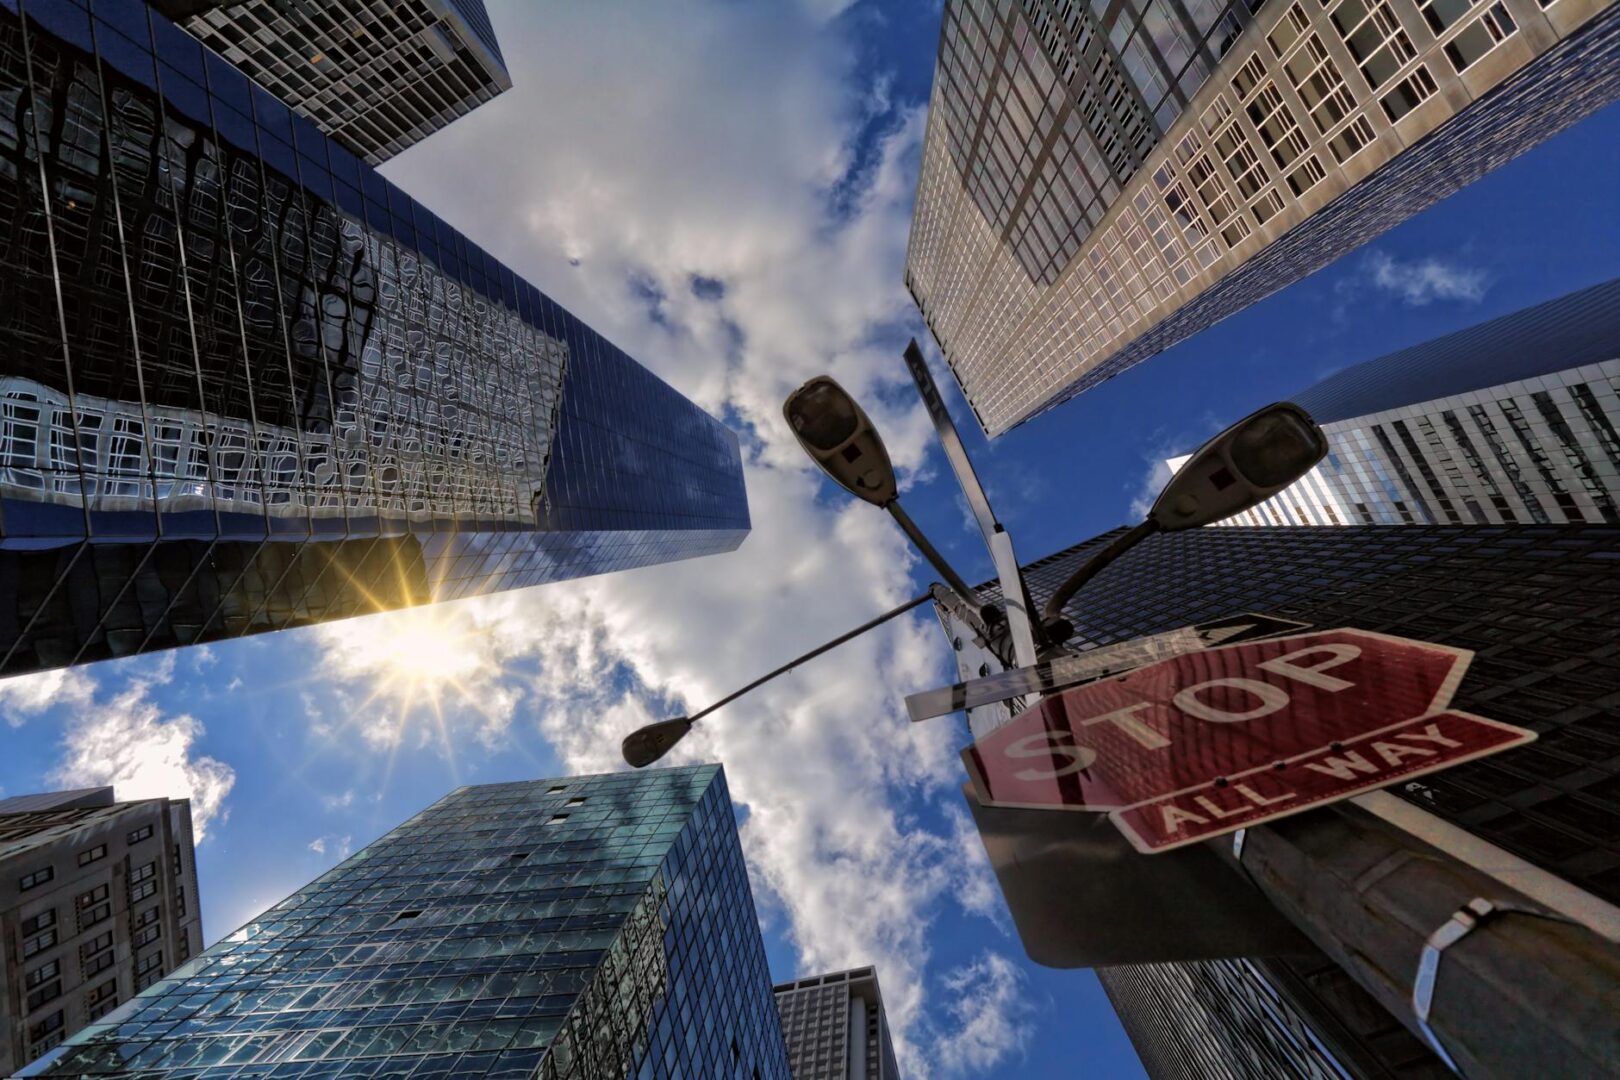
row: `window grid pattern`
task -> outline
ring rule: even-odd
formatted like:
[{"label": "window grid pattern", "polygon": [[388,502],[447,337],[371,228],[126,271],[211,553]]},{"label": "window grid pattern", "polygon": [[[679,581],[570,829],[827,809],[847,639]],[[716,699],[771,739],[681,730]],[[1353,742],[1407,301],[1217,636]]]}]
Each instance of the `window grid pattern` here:
[{"label": "window grid pattern", "polygon": [[1407,524],[1620,523],[1620,360],[1608,360],[1322,425],[1332,452],[1296,484],[1254,508],[1217,523],[1220,527],[1339,524]]},{"label": "window grid pattern", "polygon": [[202,12],[183,17],[184,10],[198,6],[179,0],[155,0],[158,10],[170,9],[186,30],[370,164],[379,164],[512,86],[482,0],[369,0],[341,5],[291,5],[262,0],[207,6]]},{"label": "window grid pattern", "polygon": [[[780,1013],[794,1080],[843,1080],[859,1075],[874,1080],[898,1080],[899,1075],[875,969],[867,968],[803,978],[774,987],[776,1006]],[[853,1063],[858,1055],[863,1072]]]},{"label": "window grid pattern", "polygon": [[[1504,0],[1500,18],[1482,4],[1436,33],[1413,0],[1341,0],[1333,4],[1280,4],[1265,8],[1143,160],[1052,284],[1008,285],[1017,260],[1003,255],[1009,240],[976,206],[949,154],[929,151],[950,136],[942,108],[945,68],[938,67],[906,271],[908,286],[987,433],[996,435],[1310,272],[1619,96],[1620,79],[1611,63],[1620,16],[1610,4],[1579,29],[1552,23],[1533,0]],[[1128,240],[1143,218],[1142,197],[1169,215],[1190,213],[1208,229],[1209,263],[1175,264],[1176,252]],[[1492,20],[1487,36],[1502,53],[1489,64],[1468,63],[1465,80],[1448,50],[1476,53],[1460,36],[1482,19]],[[1181,156],[1189,137],[1212,151]]]},{"label": "window grid pattern", "polygon": [[[564,1078],[704,1076],[790,1080],[729,794],[718,765],[645,772],[468,787],[453,792],[198,956],[24,1075],[112,1075],[136,1071],[151,1077],[335,1076]],[[571,798],[584,796],[560,826],[544,824]]]},{"label": "window grid pattern", "polygon": [[734,549],[749,528],[736,436],[159,15],[131,4],[33,3],[24,11],[0,10],[0,91],[17,105],[0,120],[0,160],[5,162],[0,302],[16,315],[0,333],[0,468],[5,572],[23,582],[0,624],[0,672],[8,674]]},{"label": "window grid pattern", "polygon": [[[8,1002],[0,1004],[0,1075],[9,1075],[112,1007],[119,978],[132,985],[140,962],[150,964],[147,973],[155,981],[165,970],[159,942],[179,932],[201,937],[200,919],[178,915],[171,902],[186,881],[196,886],[189,858],[181,869],[150,861],[154,845],[134,839],[144,834],[163,837],[164,844],[191,848],[188,804],[161,799],[116,804],[110,787],[102,790],[64,793],[64,799],[92,803],[66,808],[0,813],[0,870],[48,862],[56,871],[51,881],[25,893],[14,893],[0,913],[0,921],[14,925],[23,947],[14,952],[15,988]],[[154,896],[132,911],[124,883],[137,876],[135,887]],[[81,864],[79,856],[86,851],[102,851],[102,856]]]}]

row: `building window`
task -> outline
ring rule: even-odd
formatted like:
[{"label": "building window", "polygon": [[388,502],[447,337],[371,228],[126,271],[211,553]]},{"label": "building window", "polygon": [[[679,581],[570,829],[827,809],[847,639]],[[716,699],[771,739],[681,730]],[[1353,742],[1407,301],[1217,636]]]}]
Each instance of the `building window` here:
[{"label": "building window", "polygon": [[23,938],[23,953],[24,959],[33,956],[55,944],[57,939],[55,908],[48,908],[21,922],[20,931]]},{"label": "building window", "polygon": [[1380,102],[1391,122],[1398,121],[1419,105],[1437,92],[1437,85],[1426,65],[1419,65],[1412,73],[1396,85]]},{"label": "building window", "polygon": [[118,1006],[117,981],[114,977],[89,990],[85,998],[85,1003],[88,1019],[94,1022]]},{"label": "building window", "polygon": [[154,925],[143,928],[135,933],[133,939],[133,947],[140,948],[157,940],[161,935],[161,925]]},{"label": "building window", "polygon": [[28,993],[26,1000],[26,1011],[31,1012],[44,1004],[61,996],[62,984],[59,977]]},{"label": "building window", "polygon": [[61,1043],[63,1039],[64,1015],[63,1010],[57,1010],[52,1015],[37,1023],[31,1025],[29,1029],[30,1050],[32,1057],[38,1057]]},{"label": "building window", "polygon": [[132,904],[154,895],[158,884],[155,879],[156,869],[155,861],[132,870],[129,879],[129,899]]},{"label": "building window", "polygon": [[54,868],[49,866],[22,876],[19,880],[19,891],[27,891],[49,882],[54,879]]},{"label": "building window", "polygon": [[109,887],[103,884],[79,895],[76,902],[78,927],[81,931],[111,916],[111,904],[109,898]]},{"label": "building window", "polygon": [[1516,25],[1503,5],[1498,2],[1455,37],[1444,50],[1454,69],[1460,74],[1517,31]]},{"label": "building window", "polygon": [[57,942],[57,931],[53,928],[24,939],[23,948],[24,959],[37,954],[45,949],[52,947]]},{"label": "building window", "polygon": [[162,977],[163,954],[160,949],[140,959],[137,964],[135,985],[137,993],[150,986]]},{"label": "building window", "polygon": [[25,986],[30,989],[38,987],[47,981],[58,977],[60,973],[60,966],[59,961],[53,959],[37,967],[25,975]]},{"label": "building window", "polygon": [[152,825],[148,824],[132,831],[126,836],[127,843],[132,845],[152,837],[154,833],[154,829]]},{"label": "building window", "polygon": [[1470,11],[1474,4],[1474,0],[1420,0],[1419,9],[1435,36],[1441,35]]},{"label": "building window", "polygon": [[91,939],[82,943],[80,947],[81,960],[87,960],[92,956],[110,947],[113,943],[113,932],[109,930],[97,935]]},{"label": "building window", "polygon": [[107,848],[105,844],[100,844],[78,853],[77,860],[79,867],[86,866],[105,857],[107,853]]}]

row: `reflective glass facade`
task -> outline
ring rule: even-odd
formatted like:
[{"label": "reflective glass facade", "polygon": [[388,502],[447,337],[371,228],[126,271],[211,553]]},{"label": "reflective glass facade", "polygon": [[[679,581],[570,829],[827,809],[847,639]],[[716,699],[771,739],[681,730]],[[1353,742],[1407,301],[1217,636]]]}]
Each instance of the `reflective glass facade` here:
[{"label": "reflective glass facade", "polygon": [[[1321,423],[1330,445],[1330,455],[1297,483],[1258,506],[1219,523],[1228,526],[1279,525],[1620,522],[1620,281],[1612,281],[1350,368],[1293,397]],[[1186,459],[1171,459],[1172,470]]]},{"label": "reflective glass facade", "polygon": [[[1620,668],[1613,644],[1620,636],[1620,525],[1502,525],[1209,528],[1155,536],[1123,555],[1085,587],[1063,611],[1078,629],[1070,647],[1085,650],[1244,612],[1265,612],[1323,628],[1348,626],[1475,650],[1476,655],[1453,701],[1454,707],[1538,731],[1537,742],[1387,790],[1611,903],[1620,902],[1620,722],[1613,706]],[[1450,1074],[1424,1045],[1322,953],[1270,960],[1123,967],[1098,972],[1149,1069],[1166,1077],[1441,1076]],[[1024,566],[1027,585],[1037,606],[1117,531]],[[943,605],[937,607],[965,679],[1005,666],[969,625]],[[969,718],[976,732],[1008,720],[1006,707],[986,707]],[[999,603],[999,588],[993,581],[978,588],[981,599]]]},{"label": "reflective glass facade", "polygon": [[726,783],[718,765],[461,788],[450,794],[231,935],[22,1075],[139,1075],[152,1078],[345,1077],[651,1078],[669,1077],[789,1080],[788,1065]]},{"label": "reflective glass facade", "polygon": [[170,22],[134,0],[0,2],[0,305],[10,316],[0,328],[0,673],[9,674],[733,549],[749,528],[737,441],[729,431]]},{"label": "reflective glass facade", "polygon": [[291,4],[278,0],[151,0],[152,5],[368,163],[379,164],[512,86],[483,0],[346,0],[341,4]]},{"label": "reflective glass facade", "polygon": [[[1450,4],[1419,0],[1271,0],[1253,14],[1242,4],[1201,17],[1156,0],[1149,8],[1058,0],[954,0],[948,6],[907,258],[907,284],[987,434],[998,435],[1326,264],[1620,96],[1620,8],[1611,0],[1483,0]],[[1154,98],[1180,112],[1169,120],[1145,115]],[[1224,51],[1198,87],[1199,60]],[[1171,56],[1189,58],[1170,90]],[[1234,39],[1219,28],[1227,18],[1245,24]],[[1084,51],[1074,28],[1093,27]]]}]

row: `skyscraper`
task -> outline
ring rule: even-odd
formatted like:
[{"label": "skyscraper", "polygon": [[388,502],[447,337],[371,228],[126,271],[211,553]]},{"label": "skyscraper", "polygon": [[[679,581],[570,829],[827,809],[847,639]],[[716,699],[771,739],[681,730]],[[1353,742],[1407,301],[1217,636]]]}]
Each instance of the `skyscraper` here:
[{"label": "skyscraper", "polygon": [[151,799],[117,802],[111,786],[0,799],[0,927],[4,927],[5,992],[0,1014],[0,1074],[7,1075],[110,1012],[186,960],[203,944],[188,800]]},{"label": "skyscraper", "polygon": [[775,986],[774,993],[781,1019],[794,1080],[900,1080],[875,969],[868,967],[795,980]]},{"label": "skyscraper", "polygon": [[308,1075],[531,1078],[733,1077],[789,1080],[788,1065],[726,783],[718,765],[459,788],[219,942],[149,991],[20,1074],[26,1076],[140,1075],[197,1078],[279,1075],[310,1062]]},{"label": "skyscraper", "polygon": [[379,164],[512,86],[483,0],[427,0],[406,4],[377,0],[330,5],[287,3],[282,0],[150,0],[152,5],[368,164]]},{"label": "skyscraper", "polygon": [[[1620,900],[1620,738],[1611,703],[1620,675],[1611,646],[1620,633],[1620,584],[1610,566],[1620,553],[1620,527],[1525,525],[1204,529],[1156,536],[1129,552],[1088,584],[1063,612],[1078,629],[1072,646],[1085,650],[1228,615],[1262,611],[1323,628],[1349,626],[1477,650],[1478,654],[1453,701],[1454,707],[1534,729],[1536,743],[1401,784],[1389,792],[1521,858],[1579,890],[1612,903]],[[1266,1077],[1288,1073],[1363,1076],[1448,1074],[1421,1040],[1323,953],[1253,962],[1226,960],[1102,969],[1098,974],[1146,1063],[1165,1062],[1156,1075]],[[1113,533],[1026,565],[1025,580],[1038,605]],[[942,606],[939,611],[966,678],[1002,664],[958,613]],[[969,718],[977,732],[1006,720],[1007,707],[987,707]],[[993,582],[979,589],[981,600],[1000,600]]]},{"label": "skyscraper", "polygon": [[1313,271],[1620,96],[1620,8],[1607,0],[1345,0],[1243,4],[1031,1],[1000,5],[953,0],[947,2],[907,261],[907,284],[986,433],[995,436]]},{"label": "skyscraper", "polygon": [[1297,483],[1255,508],[1220,522],[1225,525],[1443,524],[1620,522],[1620,281],[1615,279],[1341,371],[1293,398],[1321,423],[1330,443],[1330,455]]},{"label": "skyscraper", "polygon": [[100,0],[93,6],[38,0],[0,6],[0,135],[0,501],[0,674],[9,674],[731,550],[750,526],[736,436],[194,39],[142,4]]}]

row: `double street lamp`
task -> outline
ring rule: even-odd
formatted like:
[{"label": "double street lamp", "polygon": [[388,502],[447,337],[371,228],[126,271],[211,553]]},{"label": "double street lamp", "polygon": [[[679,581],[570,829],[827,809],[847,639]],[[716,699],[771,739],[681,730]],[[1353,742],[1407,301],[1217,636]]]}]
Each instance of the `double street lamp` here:
[{"label": "double street lamp", "polygon": [[[1061,611],[1078,590],[1127,550],[1155,532],[1183,530],[1209,524],[1251,508],[1298,480],[1327,454],[1327,440],[1307,412],[1292,403],[1277,403],[1258,410],[1214,437],[1197,450],[1166,486],[1144,521],[1115,539],[1066,580],[1048,600],[1035,635],[1054,652],[1074,633]],[[784,416],[802,447],[829,477],[854,496],[888,511],[907,536],[971,610],[977,610],[987,625],[1004,624],[1006,615],[996,606],[977,602],[977,593],[959,576],[900,506],[895,474],[883,441],[862,408],[830,376],[817,376],[792,393],[784,403]],[[663,757],[703,717],[771,679],[925,602],[931,595],[926,592],[787,663],[697,713],[644,726],[623,739],[622,754],[629,764],[640,769]]]}]

